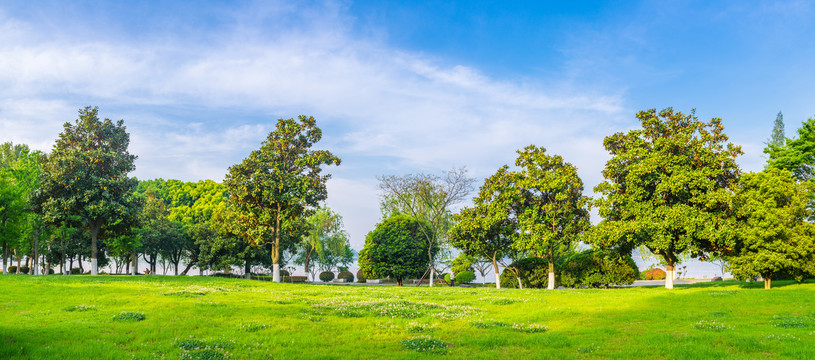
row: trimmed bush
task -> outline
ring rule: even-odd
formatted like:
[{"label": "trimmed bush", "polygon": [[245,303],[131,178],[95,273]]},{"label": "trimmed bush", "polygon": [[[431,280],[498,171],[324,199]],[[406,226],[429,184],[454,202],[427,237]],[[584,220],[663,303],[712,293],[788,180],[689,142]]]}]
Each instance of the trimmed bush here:
[{"label": "trimmed bush", "polygon": [[666,276],[666,272],[661,269],[657,268],[655,268],[646,272],[645,277],[644,275],[645,280],[665,280]]},{"label": "trimmed bush", "polygon": [[[475,279],[475,275],[473,272],[467,271],[456,272],[455,280],[456,284],[466,284],[471,282]],[[444,280],[449,284],[450,282],[450,274],[445,274]]]},{"label": "trimmed bush", "polygon": [[[510,267],[518,268],[520,272],[521,280],[524,288],[546,288],[548,284],[548,261],[544,259],[536,257],[532,257],[519,260],[511,264]],[[505,269],[500,276],[501,287],[506,288],[518,288],[518,282],[515,273],[511,270]]]},{"label": "trimmed bush", "polygon": [[349,271],[341,271],[337,276],[338,279],[345,279],[346,282],[353,282],[354,280],[354,274]]},{"label": "trimmed bush", "polygon": [[8,266],[8,273],[11,274],[16,274],[17,270],[17,266],[11,265],[13,266]]},{"label": "trimmed bush", "polygon": [[319,279],[324,282],[328,282],[332,281],[335,277],[334,273],[330,271],[324,271],[319,274]]},{"label": "trimmed bush", "polygon": [[70,273],[72,275],[77,275],[82,273],[81,269],[79,268],[71,268]]},{"label": "trimmed bush", "polygon": [[286,277],[282,277],[282,282],[293,283],[305,283],[309,277],[305,276],[284,276]]},{"label": "trimmed bush", "polygon": [[24,265],[20,267],[20,272],[23,274],[28,274],[30,270],[29,266],[26,266]]},{"label": "trimmed bush", "polygon": [[47,274],[50,275],[56,274],[55,273],[54,269],[48,269],[48,270]]},{"label": "trimmed bush", "polygon": [[356,276],[358,280],[358,282],[363,283],[367,281],[367,277],[363,274],[362,270],[358,270]]},{"label": "trimmed bush", "polygon": [[638,269],[635,263],[631,257],[627,255],[622,255],[612,252],[608,252],[591,250],[587,250],[582,252],[574,254],[566,259],[560,269],[560,285],[567,287],[578,287],[582,286],[591,287],[607,287],[610,285],[623,285],[631,284],[638,277]]}]

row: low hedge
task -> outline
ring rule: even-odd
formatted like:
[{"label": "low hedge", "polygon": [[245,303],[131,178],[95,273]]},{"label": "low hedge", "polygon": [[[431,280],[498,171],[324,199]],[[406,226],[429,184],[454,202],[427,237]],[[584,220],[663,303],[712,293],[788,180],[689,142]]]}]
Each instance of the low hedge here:
[{"label": "low hedge", "polygon": [[282,281],[288,283],[305,283],[309,277],[305,276],[286,276],[282,278]]},{"label": "low hedge", "polygon": [[334,273],[330,271],[324,271],[319,274],[319,279],[324,282],[328,282],[332,281],[335,277]]},{"label": "low hedge", "polygon": [[[466,284],[472,282],[475,278],[476,277],[474,273],[469,271],[463,271],[456,273],[455,280],[456,284]],[[449,284],[450,282],[450,275],[446,274],[444,278],[445,282]]]},{"label": "low hedge", "polygon": [[354,280],[354,276],[352,272],[348,271],[341,271],[337,276],[338,279],[345,279],[346,282],[353,282]]}]

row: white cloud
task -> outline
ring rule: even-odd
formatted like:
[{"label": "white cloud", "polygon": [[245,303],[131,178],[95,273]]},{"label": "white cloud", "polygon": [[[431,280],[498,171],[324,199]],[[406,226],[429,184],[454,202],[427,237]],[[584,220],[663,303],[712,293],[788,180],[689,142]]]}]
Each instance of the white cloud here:
[{"label": "white cloud", "polygon": [[[601,139],[613,129],[627,126],[619,94],[600,94],[588,89],[494,79],[476,69],[389,47],[376,41],[355,38],[346,29],[342,8],[328,7],[311,15],[320,26],[310,29],[264,31],[254,25],[257,19],[238,24],[231,32],[212,37],[209,43],[187,43],[185,38],[159,37],[130,43],[100,39],[87,40],[67,34],[58,40],[50,40],[33,25],[6,17],[0,42],[0,97],[4,99],[0,120],[3,137],[45,146],[56,137],[61,123],[75,118],[77,103],[100,104],[103,117],[124,118],[132,137],[132,152],[139,155],[137,175],[142,178],[222,179],[227,167],[254,150],[272,127],[274,117],[313,113],[324,129],[332,129],[330,150],[348,159],[343,166],[355,169],[330,182],[330,205],[343,212],[355,245],[361,246],[365,234],[378,219],[374,174],[388,173],[435,172],[466,164],[478,178],[490,175],[500,165],[514,162],[515,150],[530,144],[540,145],[576,164],[587,179],[587,189],[597,183],[604,156]],[[107,108],[114,112],[122,117],[105,115]]]}]

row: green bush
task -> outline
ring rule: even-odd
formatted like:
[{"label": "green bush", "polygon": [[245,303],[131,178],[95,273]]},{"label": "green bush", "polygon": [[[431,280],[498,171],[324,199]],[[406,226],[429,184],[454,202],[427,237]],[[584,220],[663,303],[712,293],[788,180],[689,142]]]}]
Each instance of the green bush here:
[{"label": "green bush", "polygon": [[291,276],[291,275],[288,270],[281,269],[280,272],[280,276],[283,277],[287,277]]},{"label": "green bush", "polygon": [[17,270],[17,266],[15,266],[11,265],[13,266],[8,266],[8,273],[11,274],[16,274]]},{"label": "green bush", "polygon": [[349,271],[341,271],[337,276],[337,278],[346,280],[346,282],[353,282],[354,280],[354,274]]},{"label": "green bush", "polygon": [[645,280],[664,280],[666,277],[666,272],[661,269],[657,268],[654,268],[645,273],[645,277],[644,275]]},{"label": "green bush", "polygon": [[70,273],[72,275],[77,275],[82,273],[81,269],[79,268],[71,268]]},{"label": "green bush", "polygon": [[324,271],[319,274],[319,279],[324,282],[329,282],[333,280],[335,276],[333,272],[329,271]]},{"label": "green bush", "polygon": [[574,254],[565,260],[560,268],[560,280],[559,284],[566,287],[578,287],[582,286],[591,287],[606,287],[610,285],[623,285],[631,284],[637,278],[638,270],[634,261],[629,255],[622,255],[612,252],[608,252],[591,250],[587,250],[582,252]]},{"label": "green bush", "polygon": [[48,269],[48,270],[47,274],[50,275],[56,274],[55,273],[54,269]]},{"label": "green bush", "polygon": [[30,270],[29,266],[26,266],[24,265],[20,267],[20,272],[23,274],[28,274]]},{"label": "green bush", "polygon": [[[524,288],[545,288],[548,284],[548,261],[544,259],[536,257],[529,257],[513,262],[510,267],[519,269],[522,283]],[[506,288],[518,288],[518,282],[515,273],[509,269],[505,269],[500,276],[501,287]]]},{"label": "green bush", "polygon": [[[473,272],[467,271],[456,272],[455,280],[456,284],[466,284],[471,282],[475,279],[475,275]],[[448,284],[450,281],[450,275],[446,273],[445,278],[445,280]]]},{"label": "green bush", "polygon": [[358,280],[358,282],[363,283],[367,281],[367,277],[363,274],[362,270],[358,270],[356,276]]},{"label": "green bush", "polygon": [[305,276],[285,276],[287,277],[282,277],[282,282],[293,283],[305,283],[309,277]]}]

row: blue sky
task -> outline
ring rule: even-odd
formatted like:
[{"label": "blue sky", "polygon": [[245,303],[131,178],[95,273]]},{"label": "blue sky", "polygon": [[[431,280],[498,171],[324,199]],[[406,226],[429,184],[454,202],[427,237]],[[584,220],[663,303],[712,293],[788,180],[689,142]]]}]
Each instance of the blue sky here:
[{"label": "blue sky", "polygon": [[343,214],[354,247],[360,249],[365,235],[379,219],[376,175],[436,172],[465,165],[479,180],[514,160],[515,150],[534,143],[576,164],[589,192],[601,179],[600,171],[608,157],[601,144],[604,136],[636,127],[635,111],[670,106],[685,113],[695,107],[700,118],[722,117],[727,135],[746,152],[738,161],[746,171],[762,169],[762,149],[778,110],[784,112],[788,136],[815,111],[812,100],[815,93],[815,9],[810,2],[675,1],[559,2],[396,1],[188,2],[0,1],[0,141],[15,141],[48,151],[66,121],[74,121],[78,108],[97,104],[103,117],[125,120],[132,137],[131,151],[138,156],[136,177],[222,180],[227,168],[255,150],[278,118],[313,114],[325,133],[320,145],[343,158],[329,185],[329,206]]}]

